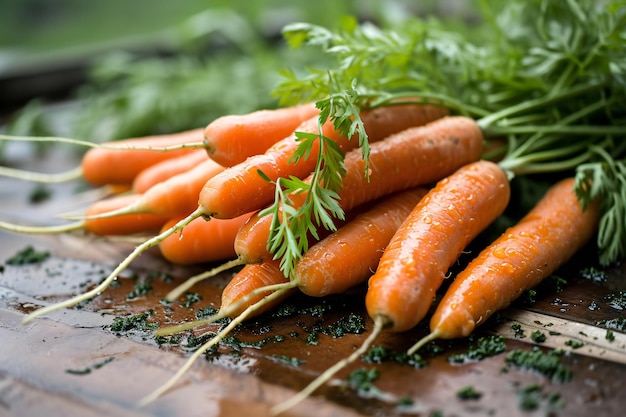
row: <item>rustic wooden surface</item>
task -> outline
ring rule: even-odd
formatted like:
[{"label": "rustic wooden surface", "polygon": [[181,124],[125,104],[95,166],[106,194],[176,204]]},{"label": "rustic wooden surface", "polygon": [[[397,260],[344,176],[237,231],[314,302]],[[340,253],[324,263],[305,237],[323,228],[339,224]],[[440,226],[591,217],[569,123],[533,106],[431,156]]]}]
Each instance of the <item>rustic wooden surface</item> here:
[{"label": "rustic wooden surface", "polygon": [[[72,296],[93,285],[134,247],[132,243],[96,238],[80,233],[45,236],[0,232],[0,262],[4,269],[0,276],[0,416],[199,416],[268,415],[269,406],[287,399],[330,365],[351,353],[365,338],[368,332],[337,337],[321,334],[316,345],[304,342],[302,335],[319,322],[311,315],[278,318],[268,314],[241,327],[233,335],[250,345],[238,351],[224,344],[209,358],[201,358],[174,388],[148,406],[138,407],[137,402],[173,375],[191,353],[179,346],[157,345],[149,331],[118,335],[107,327],[116,317],[154,309],[153,320],[163,324],[193,319],[193,310],[179,303],[167,306],[160,301],[164,294],[189,276],[209,266],[183,268],[165,263],[154,249],[143,255],[118,279],[119,284],[81,307],[57,311],[26,325],[20,324],[24,315],[35,308]],[[542,345],[544,349],[564,349],[563,363],[574,371],[572,382],[554,383],[537,373],[506,366],[505,353],[476,362],[454,365],[447,362],[448,355],[467,351],[471,339],[441,343],[446,352],[428,358],[428,365],[420,369],[391,362],[381,364],[357,363],[350,368],[377,368],[381,375],[374,383],[380,395],[360,395],[344,385],[348,370],[284,415],[299,416],[508,416],[622,416],[626,401],[622,393],[626,377],[626,335],[616,332],[615,342],[605,340],[606,330],[597,324],[600,320],[626,316],[607,296],[626,290],[626,272],[622,265],[608,269],[606,282],[596,282],[581,276],[580,269],[593,263],[593,248],[584,251],[558,274],[569,281],[561,292],[545,290],[531,306],[520,304],[502,313],[503,320],[483,327],[477,335],[501,334],[507,336],[507,350],[530,349],[535,345],[529,336],[533,330],[554,331]],[[27,197],[37,185],[21,181],[0,178],[0,216],[2,220],[42,225],[60,222],[56,214],[78,210],[97,196],[92,192],[77,191],[76,183],[50,186],[51,198],[41,204],[30,204]],[[325,326],[352,312],[366,318],[363,306],[363,288],[357,288],[347,294],[325,300],[312,300],[297,296],[289,302],[301,308],[321,302],[334,307],[323,318]],[[15,167],[54,171],[70,167],[75,158],[61,149],[39,160],[20,148],[8,154]],[[542,396],[558,393],[563,401],[555,408],[544,398],[536,410],[522,410],[519,401],[519,390],[537,383]],[[193,288],[203,299],[192,307],[219,306],[219,292],[232,274],[227,273]],[[51,253],[52,257],[40,264],[17,266],[5,265],[6,260],[28,244]],[[426,332],[424,325],[406,334],[382,336],[377,343],[400,353]],[[131,300],[125,299],[137,279],[152,280],[153,293]],[[461,400],[455,393],[470,385],[483,395],[477,400]],[[249,344],[278,335],[285,340],[254,347]],[[295,366],[275,360],[282,357],[299,358],[303,364]],[[526,337],[518,338],[510,325],[520,322]],[[566,345],[567,340],[579,340],[585,345],[577,350]],[[411,406],[397,407],[401,398],[411,398]],[[171,274],[171,283],[154,275]]]}]

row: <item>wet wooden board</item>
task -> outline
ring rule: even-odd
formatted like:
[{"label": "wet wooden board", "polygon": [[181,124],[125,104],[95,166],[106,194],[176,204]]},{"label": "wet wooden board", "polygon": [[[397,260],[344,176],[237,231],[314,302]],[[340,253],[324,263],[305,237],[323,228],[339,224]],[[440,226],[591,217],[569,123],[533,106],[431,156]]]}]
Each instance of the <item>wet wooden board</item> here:
[{"label": "wet wooden board", "polygon": [[[233,273],[226,273],[192,288],[200,300],[188,306],[181,301],[166,305],[160,299],[184,279],[212,265],[185,268],[165,263],[154,249],[141,256],[118,280],[115,286],[79,308],[61,310],[22,326],[22,317],[35,308],[70,297],[95,285],[134,247],[132,243],[96,238],[80,233],[36,237],[0,231],[0,261],[4,269],[0,276],[0,416],[196,416],[269,415],[269,407],[289,398],[330,365],[351,353],[366,337],[371,325],[363,306],[364,287],[356,288],[343,295],[317,301],[298,295],[287,302],[300,314],[277,316],[270,313],[239,327],[232,335],[236,338],[197,362],[175,387],[148,406],[138,407],[137,402],[173,375],[191,354],[183,339],[179,344],[157,344],[151,331],[114,332],[109,328],[116,318],[151,311],[150,321],[165,325],[194,319],[198,309],[219,306],[219,293]],[[500,315],[500,319],[486,324],[472,339],[435,343],[443,352],[425,356],[427,366],[417,367],[392,361],[380,363],[357,362],[309,398],[284,414],[295,416],[518,416],[621,416],[626,400],[621,392],[626,379],[626,336],[614,330],[615,340],[606,340],[607,329],[598,323],[617,317],[626,318],[616,297],[626,290],[625,267],[608,268],[605,280],[584,276],[580,271],[593,263],[588,249],[558,273],[569,282],[558,292],[549,286],[539,291],[533,304],[520,303]],[[53,215],[78,209],[97,196],[93,192],[77,193],[75,183],[52,187],[52,198],[42,204],[29,204],[27,196],[36,186],[15,180],[0,179],[0,219],[43,224],[58,222]],[[536,346],[546,351],[562,349],[561,363],[574,372],[571,382],[553,382],[541,374],[506,364],[507,353],[518,349],[529,350]],[[449,355],[466,353],[478,336],[505,335],[507,351],[480,361],[457,364],[448,362]],[[377,344],[401,353],[428,331],[424,324],[404,334],[382,336]],[[349,372],[361,368],[379,370],[376,389],[359,393],[345,384]],[[42,263],[20,266],[5,265],[6,260],[28,244],[53,255]],[[322,331],[351,314],[363,320],[366,332],[337,337]],[[149,282],[153,291],[136,298],[127,298],[137,282]],[[537,409],[527,410],[520,403],[524,389],[536,395]],[[477,399],[462,399],[456,394],[469,385],[482,395]],[[542,331],[548,337],[541,345],[531,341],[531,332]],[[60,154],[51,166],[68,166],[67,155]],[[36,161],[25,160],[24,167],[49,168]],[[217,331],[217,324],[201,331]],[[582,341],[580,349],[569,341]],[[186,335],[201,335],[200,330]]]}]

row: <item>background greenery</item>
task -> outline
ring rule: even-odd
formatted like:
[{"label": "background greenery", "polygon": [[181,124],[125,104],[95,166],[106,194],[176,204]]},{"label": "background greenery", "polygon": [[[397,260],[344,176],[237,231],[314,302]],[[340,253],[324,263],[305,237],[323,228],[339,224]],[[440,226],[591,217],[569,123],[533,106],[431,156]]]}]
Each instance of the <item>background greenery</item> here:
[{"label": "background greenery", "polygon": [[402,0],[182,0],[159,2],[147,0],[114,0],[100,1],[78,0],[3,0],[0,4],[0,88],[4,91],[0,98],[8,133],[26,135],[62,135],[98,141],[181,130],[205,125],[214,118],[226,113],[240,113],[278,105],[269,93],[279,80],[279,70],[287,68],[297,70],[311,64],[320,65],[318,54],[289,50],[282,41],[279,30],[285,25],[299,20],[334,28],[341,18],[349,15],[387,25],[420,14],[449,14],[453,10],[464,13],[470,10],[468,1]]}]

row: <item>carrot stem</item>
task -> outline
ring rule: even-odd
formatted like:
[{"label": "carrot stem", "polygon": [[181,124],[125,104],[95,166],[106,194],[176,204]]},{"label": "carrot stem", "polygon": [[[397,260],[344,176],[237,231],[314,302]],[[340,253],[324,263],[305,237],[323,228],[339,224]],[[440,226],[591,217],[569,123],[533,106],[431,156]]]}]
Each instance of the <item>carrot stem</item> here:
[{"label": "carrot stem", "polygon": [[6,167],[0,167],[0,176],[34,182],[43,183],[60,183],[78,179],[82,174],[82,167],[79,166],[65,172],[55,173],[42,173],[23,170]]},{"label": "carrot stem", "polygon": [[23,318],[23,325],[38,317],[65,307],[71,307],[81,302],[89,299],[98,295],[108,287],[126,267],[144,251],[158,244],[167,237],[180,230],[196,218],[204,214],[203,209],[199,207],[197,210],[162,233],[151,238],[136,247],[102,282],[91,290],[64,301],[49,305],[36,310]]},{"label": "carrot stem", "polygon": [[331,378],[338,372],[357,360],[361,355],[365,354],[385,327],[385,319],[381,316],[377,316],[374,321],[374,327],[371,334],[367,338],[362,345],[349,356],[341,360],[321,374],[302,390],[287,400],[271,408],[270,413],[274,416],[278,415],[291,408],[311,395],[317,389]]},{"label": "carrot stem", "polygon": [[426,336],[422,338],[410,348],[407,350],[407,354],[410,356],[412,355],[425,345],[430,342],[439,338],[441,334],[437,329]]},{"label": "carrot stem", "polygon": [[229,317],[243,305],[247,303],[252,298],[262,293],[269,292],[280,292],[281,294],[290,289],[296,287],[295,281],[290,281],[290,282],[265,286],[254,290],[248,293],[235,303],[231,305],[226,309],[222,309],[217,313],[202,319],[162,328],[155,331],[155,336],[163,336],[170,335],[194,328],[196,327],[213,323],[221,319]]},{"label": "carrot stem", "polygon": [[8,222],[0,221],[0,229],[18,233],[37,234],[48,234],[63,233],[83,229],[85,225],[85,221],[80,221],[68,224],[49,226],[32,226],[12,224]]},{"label": "carrot stem", "polygon": [[283,294],[281,291],[276,291],[254,304],[250,306],[245,310],[212,338],[195,351],[186,362],[167,382],[147,396],[142,399],[138,404],[140,407],[146,405],[156,399],[171,388],[193,364],[195,360],[212,347],[217,344],[238,325],[242,323],[248,316],[265,303],[269,302]]}]

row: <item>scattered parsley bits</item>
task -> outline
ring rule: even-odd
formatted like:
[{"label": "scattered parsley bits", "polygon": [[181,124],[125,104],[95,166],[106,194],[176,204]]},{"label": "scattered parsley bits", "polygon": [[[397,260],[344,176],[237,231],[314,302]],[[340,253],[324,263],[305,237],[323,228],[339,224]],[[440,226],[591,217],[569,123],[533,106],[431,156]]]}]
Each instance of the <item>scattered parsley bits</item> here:
[{"label": "scattered parsley bits", "polygon": [[462,363],[474,361],[479,361],[491,356],[494,356],[505,351],[506,347],[504,336],[498,335],[481,337],[471,344],[467,352],[462,354],[450,355],[447,360],[451,363]]},{"label": "scattered parsley bits", "polygon": [[530,338],[536,343],[541,343],[545,342],[547,337],[546,336],[544,333],[538,330],[532,332]]},{"label": "scattered parsley bits", "polygon": [[615,336],[612,330],[607,330],[605,337],[605,339],[611,342],[612,342],[615,340]]},{"label": "scattered parsley bits", "polygon": [[536,346],[529,350],[516,349],[508,353],[506,357],[506,362],[523,369],[532,370],[540,373],[549,378],[554,382],[569,382],[573,376],[572,371],[561,363],[561,358],[563,351],[559,350],[553,350],[546,353]]},{"label": "scattered parsley bits", "polygon": [[50,257],[50,253],[47,251],[38,251],[31,246],[28,246],[18,252],[12,257],[6,261],[6,264],[11,265],[22,265],[33,264],[42,262]]},{"label": "scattered parsley bits", "polygon": [[570,347],[573,349],[578,349],[585,345],[582,342],[570,339],[565,342],[565,345]]},{"label": "scattered parsley bits", "polygon": [[466,400],[467,399],[475,400],[480,398],[482,397],[482,393],[478,392],[473,386],[467,386],[458,390],[456,394],[458,398]]},{"label": "scattered parsley bits", "polygon": [[158,323],[149,322],[147,321],[153,312],[149,311],[140,314],[122,317],[115,317],[113,322],[110,326],[110,330],[114,332],[121,333],[128,332],[133,330],[146,331],[154,330],[158,327]]}]

